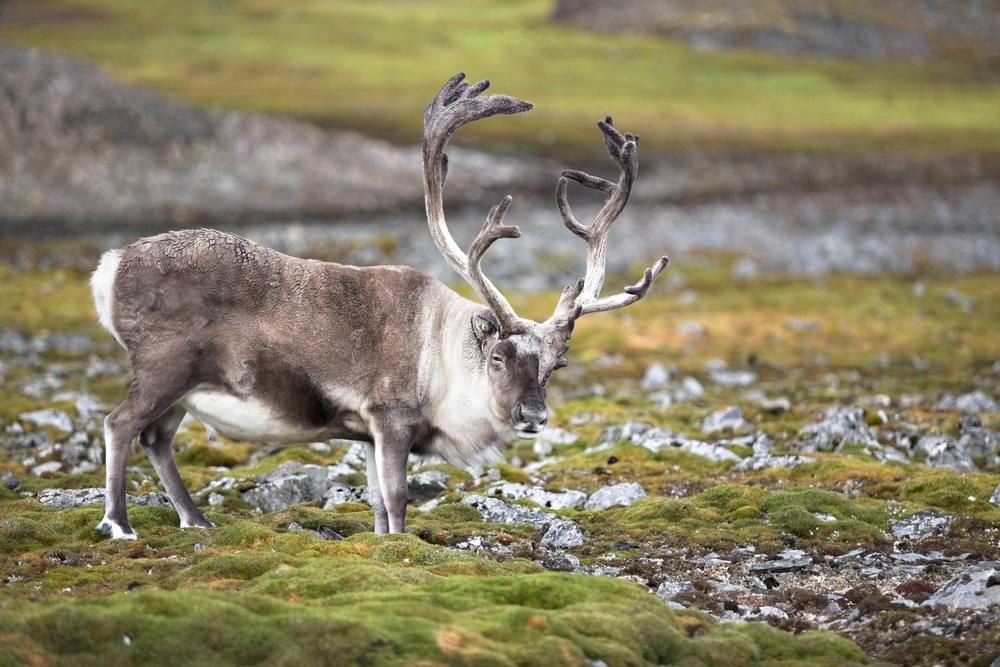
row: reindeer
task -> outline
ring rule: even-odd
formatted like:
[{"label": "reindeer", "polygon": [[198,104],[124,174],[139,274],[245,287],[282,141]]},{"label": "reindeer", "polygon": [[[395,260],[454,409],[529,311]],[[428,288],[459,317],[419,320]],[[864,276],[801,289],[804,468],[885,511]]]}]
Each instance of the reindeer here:
[{"label": "reindeer", "polygon": [[[519,228],[502,223],[512,198],[493,207],[467,255],[455,242],[444,219],[443,190],[448,164],[445,149],[452,134],[466,123],[500,114],[516,114],[532,109],[532,104],[504,95],[481,96],[489,81],[468,85],[460,73],[447,82],[424,112],[422,151],[426,213],[434,243],[454,270],[474,287],[485,306],[466,299],[427,274],[406,266],[358,267],[291,257],[237,236],[206,229],[168,232],[104,253],[90,282],[100,323],[127,352],[133,378],[125,400],[105,418],[106,464],[106,513],[96,530],[117,539],[136,539],[127,517],[125,487],[126,457],[137,437],[179,514],[181,527],[212,527],[187,492],[172,456],[172,440],[186,413],[233,439],[259,443],[286,443],[341,438],[367,442],[367,477],[376,533],[403,532],[407,499],[406,468],[409,453],[436,455],[459,466],[496,461],[510,435],[533,438],[547,426],[546,385],[553,371],[562,367],[575,321],[582,315],[624,307],[642,298],[669,260],[661,258],[620,295],[601,297],[609,230],[628,202],[637,171],[637,135],[616,131],[610,117],[598,124],[608,151],[622,172],[617,184],[574,170],[563,171],[555,194],[565,226],[587,243],[586,277],[563,290],[552,316],[543,323],[521,318],[481,270],[480,259],[496,240],[520,237]],[[609,195],[590,227],[577,222],[566,199],[569,179]]]}]

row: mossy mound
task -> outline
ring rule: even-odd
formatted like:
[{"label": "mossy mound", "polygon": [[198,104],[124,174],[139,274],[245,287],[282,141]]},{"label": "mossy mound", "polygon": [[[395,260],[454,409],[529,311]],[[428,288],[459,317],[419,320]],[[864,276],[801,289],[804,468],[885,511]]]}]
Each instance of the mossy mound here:
[{"label": "mossy mound", "polygon": [[761,624],[716,625],[699,616],[680,620],[661,602],[637,586],[611,579],[552,573],[507,577],[441,577],[425,573],[415,576],[369,565],[340,568],[336,576],[345,588],[312,589],[310,604],[285,602],[260,593],[227,594],[198,589],[148,591],[97,598],[12,604],[0,619],[0,633],[5,638],[0,659],[17,664],[88,665],[304,665],[355,664],[380,665],[429,664],[470,665],[582,665],[598,660],[615,665],[864,665],[865,657],[854,644],[827,633],[811,633],[797,638]]}]

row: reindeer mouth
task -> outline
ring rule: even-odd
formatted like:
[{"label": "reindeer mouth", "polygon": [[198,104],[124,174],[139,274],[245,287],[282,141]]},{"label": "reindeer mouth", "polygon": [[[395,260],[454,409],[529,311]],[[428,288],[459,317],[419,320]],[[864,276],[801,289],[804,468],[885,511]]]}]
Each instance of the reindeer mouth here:
[{"label": "reindeer mouth", "polygon": [[540,426],[536,427],[524,425],[519,425],[514,427],[514,432],[519,438],[531,440],[537,438],[545,428],[544,426]]}]

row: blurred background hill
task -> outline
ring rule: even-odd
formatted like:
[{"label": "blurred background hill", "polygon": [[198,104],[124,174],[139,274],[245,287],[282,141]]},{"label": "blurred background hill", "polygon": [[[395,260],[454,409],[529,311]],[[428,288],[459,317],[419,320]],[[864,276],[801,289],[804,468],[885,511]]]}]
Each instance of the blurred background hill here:
[{"label": "blurred background hill", "polygon": [[595,31],[647,33],[685,41],[699,48],[711,50],[750,49],[794,56],[817,56],[871,60],[943,58],[988,63],[1000,57],[1000,4],[995,0],[961,0],[955,3],[936,0],[882,0],[878,2],[859,2],[852,0],[633,0],[623,3],[609,3],[596,0],[558,0],[554,16],[557,21]]},{"label": "blurred background hill", "polygon": [[863,267],[905,268],[927,259],[971,267],[1000,265],[1000,69],[1000,2],[988,0],[859,2],[844,0],[693,1],[475,0],[349,2],[244,0],[179,3],[162,0],[4,0],[0,2],[0,228],[9,233],[40,235],[198,225],[231,226],[312,221],[367,222],[402,214],[419,224],[422,205],[418,149],[422,108],[445,79],[460,70],[493,80],[495,89],[535,102],[534,112],[512,119],[479,123],[457,135],[457,161],[450,174],[449,203],[476,212],[510,191],[528,203],[527,217],[553,216],[550,192],[560,167],[607,168],[593,121],[611,113],[620,127],[640,132],[642,169],[630,216],[659,230],[672,247],[738,250],[775,265],[774,254],[803,251],[774,245],[793,233],[813,244],[810,256],[864,256]]}]

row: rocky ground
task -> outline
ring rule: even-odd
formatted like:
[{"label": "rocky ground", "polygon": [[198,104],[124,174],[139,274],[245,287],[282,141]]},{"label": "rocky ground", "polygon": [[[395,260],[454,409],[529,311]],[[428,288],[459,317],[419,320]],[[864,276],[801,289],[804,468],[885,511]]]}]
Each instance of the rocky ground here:
[{"label": "rocky ground", "polygon": [[[609,418],[579,407],[558,414],[563,428],[551,427],[537,441],[516,445],[506,463],[489,469],[461,470],[417,460],[409,479],[413,530],[423,540],[490,560],[528,559],[549,570],[634,581],[675,609],[698,610],[722,622],[759,621],[795,633],[824,628],[857,641],[871,656],[894,664],[995,664],[1000,659],[1000,432],[995,430],[1000,361],[976,381],[985,389],[960,394],[866,395],[810,413],[799,427],[775,437],[762,430],[769,420],[801,409],[751,369],[708,364],[700,373],[677,375],[660,364],[649,366],[643,376],[604,387],[592,384],[586,393],[627,395],[630,404],[677,412],[693,409],[699,416],[686,433],[664,429],[656,418]],[[101,482],[103,447],[99,428],[109,405],[79,387],[105,378],[124,382],[125,370],[108,343],[94,343],[88,336],[52,334],[27,338],[10,330],[0,337],[7,386],[36,406],[3,425],[1,438],[7,490],[41,505],[65,511],[104,502]],[[370,518],[345,523],[335,512],[366,502],[363,446],[341,441],[313,443],[277,466],[275,447],[235,456],[230,446],[207,434],[208,446],[196,445],[210,476],[191,486],[195,500],[209,511],[279,517],[279,530],[305,530],[326,541],[370,529]],[[170,507],[142,456],[129,468],[132,504]],[[21,596],[39,585],[27,567],[8,562],[4,573],[6,591]],[[331,511],[304,523],[282,517],[302,506]],[[712,394],[735,397],[727,409],[705,410],[703,400]],[[926,423],[922,414],[953,419],[953,432]],[[195,423],[179,442],[205,442]],[[446,509],[451,520],[422,525],[420,515],[437,516]],[[906,480],[900,491],[886,491],[892,480]],[[264,472],[230,475],[230,466]]]}]

